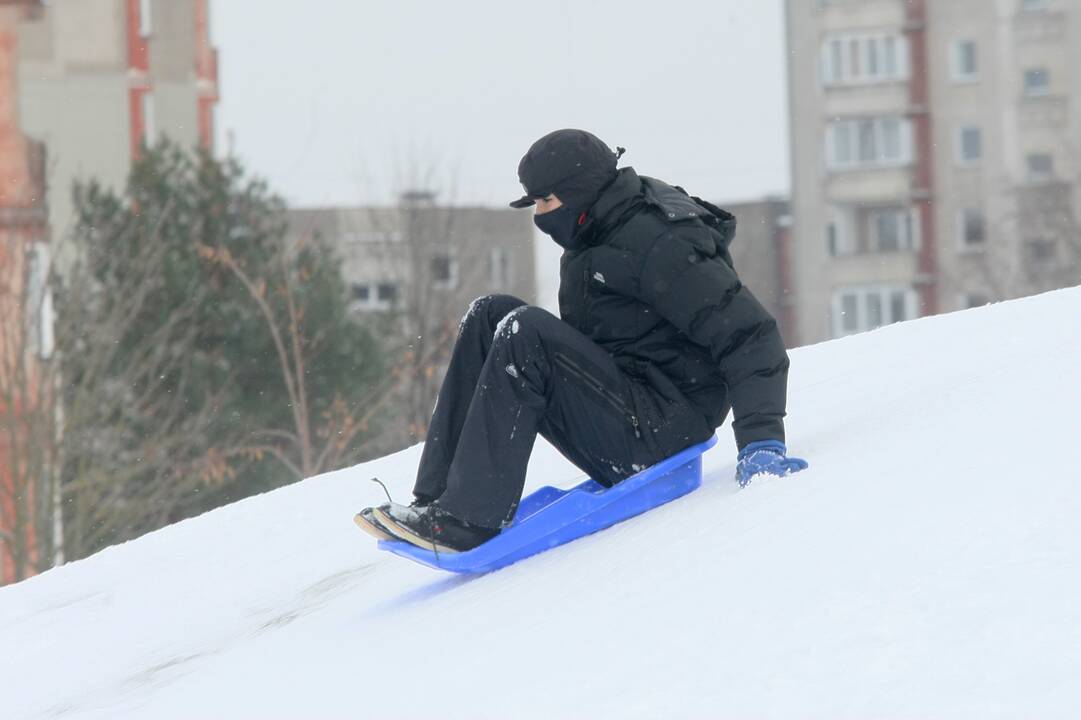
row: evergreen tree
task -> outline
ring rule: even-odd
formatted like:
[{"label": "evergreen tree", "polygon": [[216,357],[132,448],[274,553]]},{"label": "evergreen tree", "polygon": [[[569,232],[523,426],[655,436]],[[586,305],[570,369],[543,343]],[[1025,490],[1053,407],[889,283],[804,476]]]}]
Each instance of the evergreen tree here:
[{"label": "evergreen tree", "polygon": [[69,557],[77,557],[224,503],[359,460],[370,421],[384,394],[380,352],[372,333],[347,315],[347,298],[337,257],[320,237],[289,242],[283,204],[262,181],[249,177],[235,159],[218,160],[204,152],[190,154],[165,141],[146,151],[134,166],[123,196],[93,182],[75,187],[77,221],[72,257],[58,296],[58,337],[64,392],[63,475],[65,494],[65,545]]}]

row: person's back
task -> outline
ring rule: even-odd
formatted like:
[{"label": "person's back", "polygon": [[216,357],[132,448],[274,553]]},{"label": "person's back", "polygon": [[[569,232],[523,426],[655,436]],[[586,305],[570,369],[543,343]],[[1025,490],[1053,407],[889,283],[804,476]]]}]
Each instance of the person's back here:
[{"label": "person's back", "polygon": [[[668,422],[682,422],[691,445],[723,422],[731,405],[736,405],[737,444],[773,439],[783,441],[786,377],[789,362],[774,319],[739,281],[727,250],[735,231],[735,218],[724,211],[697,201],[678,189],[656,179],[638,176],[632,168],[623,168],[600,194],[566,247],[561,266],[560,307],[562,318],[611,353],[622,370],[642,381],[674,407],[663,407]],[[754,394],[753,406],[741,397]],[[671,453],[685,446],[664,448]]]}]

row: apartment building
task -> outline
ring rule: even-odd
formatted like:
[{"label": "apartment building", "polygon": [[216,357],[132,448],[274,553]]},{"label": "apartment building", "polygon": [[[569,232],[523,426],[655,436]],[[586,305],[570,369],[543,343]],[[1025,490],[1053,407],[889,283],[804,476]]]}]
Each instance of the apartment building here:
[{"label": "apartment building", "polygon": [[1081,193],[1081,169],[1077,156],[1081,123],[1081,0],[791,0],[787,3],[793,194],[792,292],[795,302],[796,340],[803,344],[866,330],[889,323],[1081,283]]},{"label": "apartment building", "polygon": [[48,147],[47,197],[52,231],[58,239],[71,229],[73,207],[71,193],[73,180],[94,178],[120,190],[143,142],[151,144],[163,133],[184,147],[213,147],[214,129],[213,110],[218,99],[217,52],[210,43],[209,0],[53,0],[43,4],[39,17],[21,25],[18,62],[21,124],[25,132]]},{"label": "apartment building", "polygon": [[491,293],[512,294],[533,305],[537,295],[532,214],[512,210],[439,205],[433,192],[405,192],[397,205],[386,207],[343,207],[289,210],[290,235],[297,243],[315,234],[330,242],[340,256],[352,311],[371,320],[390,319],[391,346],[405,351],[390,357],[391,371],[404,380],[394,400],[394,425],[385,428],[377,445],[381,452],[390,452],[423,438],[460,320],[474,298]]}]

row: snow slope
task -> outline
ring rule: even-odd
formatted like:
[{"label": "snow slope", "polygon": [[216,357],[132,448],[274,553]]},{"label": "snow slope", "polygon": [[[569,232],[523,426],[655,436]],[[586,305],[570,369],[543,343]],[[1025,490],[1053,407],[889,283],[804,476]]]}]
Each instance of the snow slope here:
[{"label": "snow slope", "polygon": [[[9,718],[377,717],[381,718],[724,717],[910,718],[1081,717],[1081,467],[1076,456],[1081,402],[1081,288],[905,324],[794,351],[790,387],[789,446],[813,464],[806,473],[735,489],[731,430],[706,457],[706,480],[698,492],[625,524],[487,576],[455,579],[382,553],[351,524],[354,511],[381,498],[370,476],[386,479],[397,497],[407,499],[419,447],[244,501],[0,591],[0,717]],[[530,484],[575,482],[580,473],[540,443],[530,468]]]}]

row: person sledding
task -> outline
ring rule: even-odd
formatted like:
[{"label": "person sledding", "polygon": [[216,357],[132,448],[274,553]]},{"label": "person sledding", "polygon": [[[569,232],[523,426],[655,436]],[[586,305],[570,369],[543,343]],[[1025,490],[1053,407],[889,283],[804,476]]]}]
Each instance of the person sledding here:
[{"label": "person sledding", "polygon": [[539,138],[522,158],[517,172],[526,194],[509,205],[515,208],[535,207],[534,223],[564,249],[560,264],[559,317],[506,294],[475,299],[463,320],[432,418],[409,505],[388,503],[360,511],[356,523],[376,537],[398,539],[443,553],[470,551],[512,523],[522,494],[528,461],[538,432],[588,476],[608,487],[712,435],[731,409],[738,453],[737,480],[743,486],[758,474],[783,475],[806,468],[806,461],[786,456],[784,425],[789,360],[775,321],[737,277],[728,249],[737,225],[732,215],[665,183],[616,166],[620,155],[591,133],[564,128]]}]

